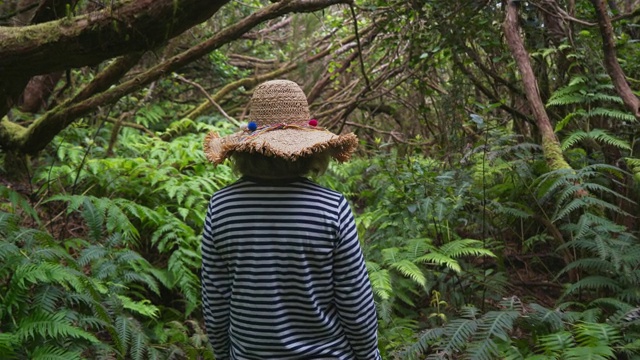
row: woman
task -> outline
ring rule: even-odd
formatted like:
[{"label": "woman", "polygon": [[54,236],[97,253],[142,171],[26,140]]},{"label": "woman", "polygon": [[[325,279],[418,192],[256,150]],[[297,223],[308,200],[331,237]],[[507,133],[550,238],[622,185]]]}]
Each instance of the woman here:
[{"label": "woman", "polygon": [[249,125],[241,132],[222,138],[213,132],[206,136],[204,147],[206,156],[215,166],[230,156],[235,169],[243,175],[240,180],[213,195],[207,211],[202,247],[202,286],[203,306],[207,332],[217,360],[230,359],[381,359],[377,347],[377,322],[371,288],[359,243],[353,215],[345,198],[339,193],[322,187],[303,177],[311,173],[320,174],[325,170],[331,157],[339,161],[347,161],[357,146],[355,134],[336,135],[319,127],[316,120],[310,118],[306,96],[296,83],[284,80],[265,82],[257,87],[251,100]]}]

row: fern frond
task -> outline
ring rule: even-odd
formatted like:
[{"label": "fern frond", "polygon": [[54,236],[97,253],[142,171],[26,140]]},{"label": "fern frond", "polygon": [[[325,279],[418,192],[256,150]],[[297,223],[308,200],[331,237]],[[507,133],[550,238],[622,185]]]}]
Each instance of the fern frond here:
[{"label": "fern frond", "polygon": [[492,360],[498,358],[499,352],[498,347],[492,339],[488,338],[481,341],[477,341],[471,342],[466,350],[467,356],[466,354],[465,359],[474,360]]},{"label": "fern frond", "polygon": [[514,321],[520,316],[520,313],[516,311],[489,311],[482,318],[482,322],[479,324],[478,329],[477,336],[487,339],[494,337],[496,337],[506,342],[509,342],[509,333],[513,328]]},{"label": "fern frond", "polygon": [[103,212],[98,209],[89,198],[85,198],[83,202],[83,209],[82,214],[85,221],[89,229],[89,233],[93,241],[99,241],[102,237],[103,230],[104,218]]},{"label": "fern frond", "polygon": [[133,360],[146,360],[145,357],[147,350],[150,346],[148,337],[144,333],[138,324],[136,322],[135,326],[137,329],[133,332],[131,340],[130,348],[129,352]]},{"label": "fern frond", "polygon": [[445,352],[450,354],[454,352],[463,351],[467,344],[472,338],[478,327],[478,321],[469,319],[455,319],[448,323],[445,327],[446,343],[443,344],[443,348]]},{"label": "fern frond", "polygon": [[117,233],[121,234],[126,240],[133,241],[139,238],[139,234],[137,229],[130,221],[123,211],[114,203],[109,200],[106,207],[106,228],[109,233]]},{"label": "fern frond", "polygon": [[548,309],[536,303],[533,303],[529,305],[534,312],[528,316],[536,322],[546,324],[548,325],[551,331],[557,331],[564,328],[564,322],[563,315],[560,311],[556,310]]},{"label": "fern frond", "polygon": [[81,293],[84,286],[82,280],[83,275],[77,271],[59,264],[42,262],[44,263],[32,264],[28,263],[22,264],[15,268],[11,283],[3,301],[5,307],[10,313],[13,309],[20,308],[28,304],[29,291],[32,284],[42,284],[40,283],[60,285],[65,289],[73,289]]},{"label": "fern frond", "polygon": [[415,239],[410,239],[407,243],[405,247],[408,253],[410,259],[415,259],[429,251],[434,249],[431,244],[432,240],[428,238],[413,238]]},{"label": "fern frond", "polygon": [[77,261],[79,265],[84,266],[88,265],[90,263],[100,259],[104,259],[109,253],[105,247],[101,245],[92,245],[83,250],[82,251]]},{"label": "fern frond", "polygon": [[636,120],[634,116],[628,112],[614,109],[598,107],[593,109],[592,109],[587,113],[589,117],[598,116],[612,118],[617,120],[626,121],[633,124]]},{"label": "fern frond", "polygon": [[49,285],[44,285],[37,290],[33,297],[35,304],[46,313],[52,313],[56,311],[59,301],[63,298],[64,292],[59,288],[55,286]]},{"label": "fern frond", "polygon": [[573,104],[578,104],[587,103],[589,100],[583,96],[579,95],[565,95],[563,96],[553,96],[548,100],[546,105],[547,107],[552,106],[561,106]]},{"label": "fern frond", "polygon": [[[453,257],[476,256],[480,256],[497,257],[491,250],[487,249],[472,247],[466,247],[468,248],[463,248],[449,252],[449,256]],[[477,244],[480,245],[480,243]]]},{"label": "fern frond", "polygon": [[610,347],[606,346],[597,346],[593,347],[575,347],[567,349],[563,354],[563,359],[572,360],[608,360],[615,359],[615,355],[613,351]]},{"label": "fern frond", "polygon": [[502,203],[495,209],[500,213],[504,214],[513,218],[522,219],[527,219],[531,218],[532,213],[530,209],[524,208],[518,208],[520,207],[524,207],[519,204],[513,204],[513,206],[505,206],[508,204]]},{"label": "fern frond", "polygon": [[571,294],[577,291],[582,290],[604,290],[611,291],[615,293],[621,291],[622,289],[619,285],[614,282],[609,278],[604,276],[589,276],[585,278],[580,280],[573,284],[566,290],[565,294]]},{"label": "fern frond", "polygon": [[418,359],[419,356],[428,352],[429,348],[444,335],[444,328],[440,327],[436,327],[425,331],[420,334],[417,341],[410,346],[404,349],[400,354],[400,358],[409,360],[414,359]]},{"label": "fern frond", "polygon": [[134,320],[123,314],[118,316],[115,320],[115,332],[117,335],[119,345],[120,343],[119,352],[122,354],[126,354],[132,342],[133,334],[136,330],[134,328],[133,322]]},{"label": "fern frond", "polygon": [[575,347],[575,342],[572,333],[568,331],[561,331],[542,336],[539,337],[537,342],[542,351],[546,353],[553,353],[558,354],[562,352],[567,349]]},{"label": "fern frond", "polygon": [[449,256],[455,256],[451,254],[453,254],[463,249],[469,248],[469,247],[482,245],[482,241],[471,239],[458,239],[456,240],[450,241],[444,244],[439,248],[439,252],[440,252]]},{"label": "fern frond", "polygon": [[[8,241],[9,237],[9,234],[13,234],[19,230],[19,223],[20,219],[17,215],[4,212],[0,212],[0,235],[4,236]],[[0,256],[2,255],[0,252]]]},{"label": "fern frond", "polygon": [[604,272],[614,271],[615,269],[612,263],[601,258],[582,258],[574,261],[569,264],[562,269],[558,274],[559,277],[564,274],[573,270],[579,270],[589,272],[603,273]]},{"label": "fern frond", "polygon": [[147,273],[145,268],[145,270],[131,271],[126,271],[122,274],[122,278],[127,284],[136,283],[144,285],[150,290],[154,292],[155,294],[160,295],[160,290],[157,282],[155,278],[149,273]]},{"label": "fern frond", "polygon": [[411,279],[419,285],[425,287],[426,285],[426,279],[421,269],[414,263],[406,259],[404,259],[390,264],[391,268],[398,270],[402,274],[407,277]]},{"label": "fern frond", "polygon": [[[21,259],[18,258],[21,256],[19,248],[13,243],[5,240],[5,241],[0,242],[0,265],[0,269],[5,268],[9,269],[13,265],[8,263],[10,258],[12,262],[14,262]],[[1,223],[2,219],[2,213],[0,213],[0,228],[3,224]],[[0,270],[0,274],[2,273]]]},{"label": "fern frond", "polygon": [[382,269],[379,265],[375,263],[370,261],[366,261],[366,265],[369,275],[369,277],[373,291],[383,300],[388,300],[393,292],[390,276],[388,270]]},{"label": "fern frond", "polygon": [[13,333],[0,333],[0,353],[5,355],[8,359],[14,358],[14,349],[19,342]]},{"label": "fern frond", "polygon": [[154,305],[148,300],[136,301],[126,296],[122,295],[116,295],[118,299],[122,302],[122,306],[126,309],[130,310],[138,314],[151,318],[156,318],[159,312],[159,308]]},{"label": "fern frond", "polygon": [[8,199],[12,206],[14,215],[20,211],[28,215],[40,225],[41,223],[38,215],[35,209],[31,205],[28,200],[18,193],[11,189],[10,189],[3,185],[0,185],[0,199]]},{"label": "fern frond", "polygon": [[70,324],[64,311],[60,311],[53,313],[35,312],[21,319],[19,324],[15,333],[16,338],[20,341],[24,341],[37,338],[70,338],[83,339],[93,343],[99,343],[99,340],[92,334],[84,330]]},{"label": "fern frond", "polygon": [[397,247],[389,247],[391,248],[386,248],[381,251],[383,258],[383,260],[386,265],[390,265],[401,260],[400,255],[400,249]]},{"label": "fern frond", "polygon": [[592,323],[587,322],[574,325],[575,339],[580,346],[593,347],[603,346],[607,347],[618,344],[622,338],[622,337],[619,331],[611,325],[604,323]]},{"label": "fern frond", "polygon": [[614,136],[609,134],[605,131],[601,129],[595,129],[588,132],[582,131],[576,131],[572,132],[569,136],[562,140],[561,145],[561,150],[566,151],[577,143],[588,139],[606,144],[621,149],[627,150],[631,150],[631,147],[629,143]]},{"label": "fern frond", "polygon": [[460,273],[462,270],[457,260],[454,259],[444,254],[434,252],[432,253],[426,254],[420,257],[415,260],[416,262],[427,263],[431,263],[436,264],[441,266],[443,265],[456,272],[456,273]]},{"label": "fern frond", "polygon": [[591,93],[589,98],[591,102],[597,101],[604,102],[610,102],[616,104],[623,104],[623,101],[620,96],[614,95],[609,95],[604,93],[598,92],[596,93]]},{"label": "fern frond", "polygon": [[480,316],[480,310],[473,306],[464,306],[460,311],[460,316],[464,319],[468,319],[475,320],[479,318]]},{"label": "fern frond", "polygon": [[586,114],[586,111],[579,109],[577,110],[569,113],[562,119],[558,122],[554,128],[554,132],[558,133],[562,131],[570,121],[576,117],[582,116]]},{"label": "fern frond", "polygon": [[68,350],[60,347],[50,346],[37,346],[30,354],[30,359],[35,360],[78,360],[82,359],[81,355],[81,351],[76,351]]},{"label": "fern frond", "polygon": [[617,213],[624,215],[629,215],[628,213],[618,206],[597,198],[590,196],[585,196],[573,199],[572,201],[567,204],[556,213],[553,218],[553,221],[557,221],[563,219],[575,211],[579,209],[590,207],[599,207]]}]

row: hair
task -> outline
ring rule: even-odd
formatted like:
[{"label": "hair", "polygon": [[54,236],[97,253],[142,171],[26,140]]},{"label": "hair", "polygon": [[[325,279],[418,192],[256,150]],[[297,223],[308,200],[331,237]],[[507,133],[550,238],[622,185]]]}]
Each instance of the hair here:
[{"label": "hair", "polygon": [[269,179],[280,179],[312,175],[322,175],[328,167],[331,156],[329,150],[326,150],[293,160],[287,160],[282,158],[263,155],[259,153],[235,152],[231,155],[232,167],[239,174],[253,177]]}]

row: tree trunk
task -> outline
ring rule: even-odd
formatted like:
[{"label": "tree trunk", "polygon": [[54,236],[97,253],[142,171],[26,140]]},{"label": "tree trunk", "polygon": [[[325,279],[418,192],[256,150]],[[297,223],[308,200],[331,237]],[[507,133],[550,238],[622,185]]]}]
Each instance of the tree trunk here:
[{"label": "tree trunk", "polygon": [[590,0],[594,6],[603,43],[604,60],[604,64],[607,72],[611,78],[614,86],[618,94],[622,99],[627,108],[636,118],[640,120],[640,100],[634,94],[627,81],[624,73],[618,61],[615,46],[613,30],[611,20],[607,13],[606,4],[601,0]]},{"label": "tree trunk", "polygon": [[64,72],[57,72],[49,74],[43,75],[38,75],[32,78],[31,79],[25,88],[21,97],[18,103],[21,111],[31,113],[36,113],[47,106],[48,101],[56,85],[62,76]]},{"label": "tree trunk", "polygon": [[527,51],[520,36],[520,29],[518,24],[517,1],[509,1],[506,10],[506,16],[503,26],[507,43],[520,71],[526,96],[535,119],[537,127],[541,134],[543,151],[546,160],[550,170],[571,169],[571,168],[564,158],[561,149],[560,144],[554,132],[540,95],[538,86]]}]

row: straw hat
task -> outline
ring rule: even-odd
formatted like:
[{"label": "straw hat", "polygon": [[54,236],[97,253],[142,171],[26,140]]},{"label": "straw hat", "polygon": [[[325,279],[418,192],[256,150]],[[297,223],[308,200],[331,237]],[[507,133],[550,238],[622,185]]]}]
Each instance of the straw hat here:
[{"label": "straw hat", "polygon": [[204,142],[204,152],[208,160],[216,165],[221,163],[234,152],[241,152],[258,153],[268,156],[278,157],[293,161],[299,158],[329,149],[336,160],[343,162],[349,160],[357,145],[357,136],[352,133],[341,135],[337,135],[319,126],[317,120],[311,118],[306,97],[303,91],[295,82],[284,80],[273,80],[261,84],[255,88],[250,105],[249,124],[239,132],[221,138],[214,130],[206,136]]}]

